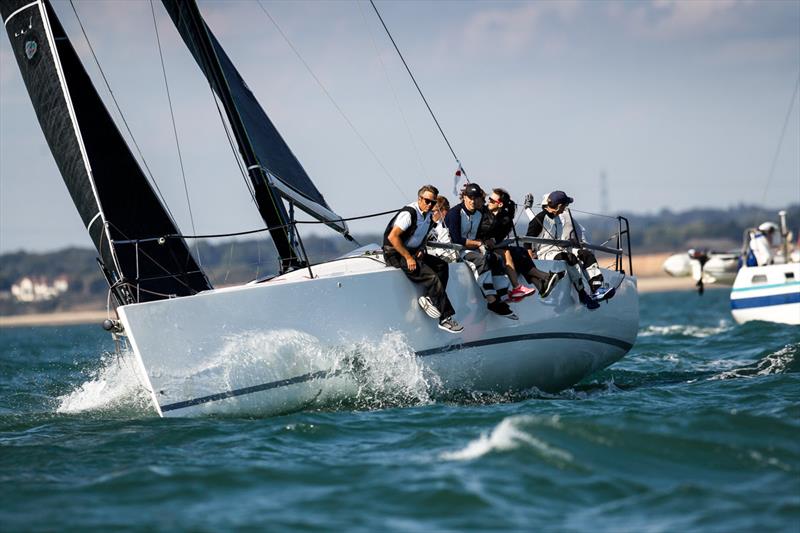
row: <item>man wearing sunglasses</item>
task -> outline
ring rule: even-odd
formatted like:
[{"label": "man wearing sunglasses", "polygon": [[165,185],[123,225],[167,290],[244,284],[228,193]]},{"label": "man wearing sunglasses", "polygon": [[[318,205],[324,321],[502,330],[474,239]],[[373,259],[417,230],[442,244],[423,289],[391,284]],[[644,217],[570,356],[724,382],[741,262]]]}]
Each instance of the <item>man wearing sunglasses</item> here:
[{"label": "man wearing sunglasses", "polygon": [[426,253],[424,246],[432,226],[431,212],[437,201],[438,189],[431,185],[424,185],[418,192],[418,199],[402,208],[392,219],[385,230],[383,244],[384,257],[387,265],[402,269],[410,280],[422,285],[425,294],[418,299],[419,306],[431,317],[438,319],[440,329],[452,333],[460,333],[464,329],[453,317],[455,311],[446,293],[446,289],[449,273],[449,263]]},{"label": "man wearing sunglasses", "polygon": [[[546,298],[561,278],[563,273],[544,272],[538,269],[530,258],[524,248],[516,246],[508,246],[501,250],[496,249],[495,253],[503,258],[506,269],[506,273],[514,288],[509,293],[509,300],[515,303],[536,292],[519,282],[519,274],[522,274],[527,281],[537,287],[541,298]],[[500,243],[509,237],[513,230],[516,205],[511,199],[509,193],[504,189],[495,187],[488,199],[488,204],[478,232],[478,239]]]}]

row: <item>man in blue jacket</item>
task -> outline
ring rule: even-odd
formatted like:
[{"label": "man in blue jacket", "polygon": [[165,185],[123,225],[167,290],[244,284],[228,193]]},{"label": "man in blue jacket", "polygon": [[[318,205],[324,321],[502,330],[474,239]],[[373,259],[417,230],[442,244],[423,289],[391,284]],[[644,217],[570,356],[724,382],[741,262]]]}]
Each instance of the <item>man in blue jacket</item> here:
[{"label": "man in blue jacket", "polygon": [[493,246],[493,241],[482,241],[477,239],[477,234],[480,224],[482,215],[481,210],[484,204],[485,193],[480,186],[474,183],[470,183],[465,188],[462,194],[462,202],[455,206],[447,213],[445,220],[452,242],[464,246],[465,250],[461,254],[462,259],[471,267],[481,290],[487,302],[487,308],[498,315],[517,321],[517,316],[502,299],[508,292],[510,283],[505,274],[505,267],[501,258],[487,250]]}]

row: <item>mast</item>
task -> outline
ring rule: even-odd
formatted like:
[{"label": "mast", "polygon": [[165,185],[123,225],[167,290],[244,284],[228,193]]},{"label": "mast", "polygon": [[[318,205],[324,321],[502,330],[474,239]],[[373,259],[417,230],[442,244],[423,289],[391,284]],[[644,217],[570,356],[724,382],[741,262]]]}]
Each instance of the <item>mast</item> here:
[{"label": "mast", "polygon": [[164,4],[178,29],[223,105],[253,187],[255,199],[259,213],[267,226],[281,259],[281,272],[295,268],[304,266],[305,262],[292,239],[291,221],[280,196],[271,187],[271,177],[259,162],[222,67],[211,36],[194,0],[173,2],[168,0],[164,0]]},{"label": "mast", "polygon": [[0,0],[0,11],[15,56],[42,130],[72,199],[99,254],[102,267],[118,303],[125,304],[189,295],[212,288],[182,239],[158,239],[163,236],[180,233],[154,192],[94,87],[50,4],[45,0]]}]

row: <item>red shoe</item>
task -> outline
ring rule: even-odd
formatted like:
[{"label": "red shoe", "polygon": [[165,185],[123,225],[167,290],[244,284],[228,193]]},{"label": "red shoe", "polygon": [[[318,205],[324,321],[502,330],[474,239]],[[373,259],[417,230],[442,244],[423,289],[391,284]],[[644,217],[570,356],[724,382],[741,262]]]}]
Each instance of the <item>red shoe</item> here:
[{"label": "red shoe", "polygon": [[509,293],[509,299],[513,302],[518,302],[522,300],[522,299],[536,293],[535,289],[527,287],[523,285],[519,285],[519,286],[513,289]]}]

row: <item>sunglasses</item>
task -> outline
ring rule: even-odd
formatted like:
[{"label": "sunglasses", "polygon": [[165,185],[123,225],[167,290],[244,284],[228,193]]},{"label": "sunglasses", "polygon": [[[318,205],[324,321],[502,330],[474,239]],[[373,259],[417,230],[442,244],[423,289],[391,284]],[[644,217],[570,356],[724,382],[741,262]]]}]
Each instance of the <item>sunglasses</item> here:
[{"label": "sunglasses", "polygon": [[427,205],[432,206],[436,204],[436,199],[429,199],[424,197],[420,197]]},{"label": "sunglasses", "polygon": [[498,199],[494,199],[496,198],[489,197],[488,202],[490,203],[497,204],[502,202]]}]

